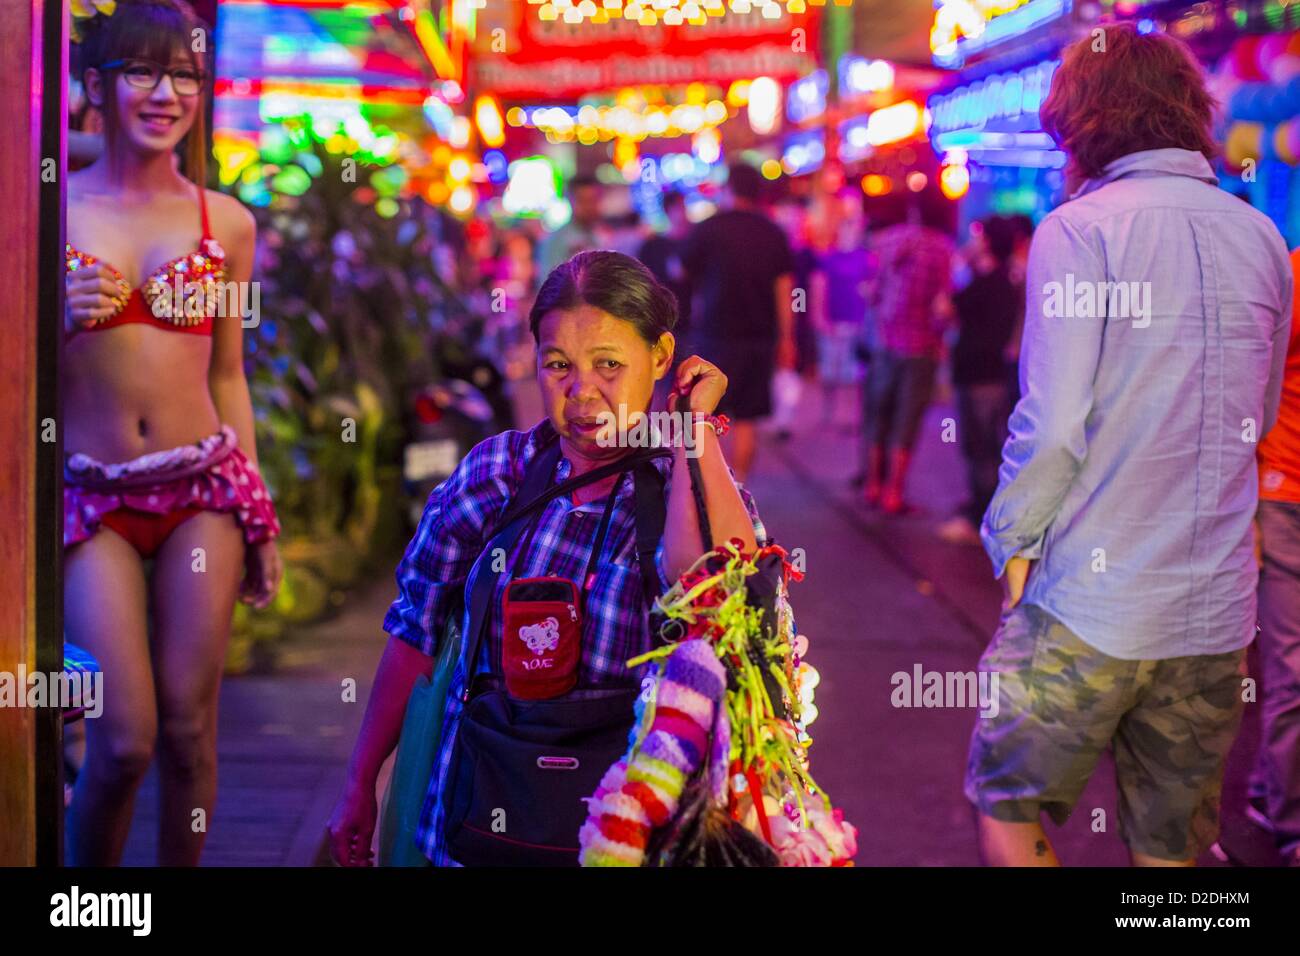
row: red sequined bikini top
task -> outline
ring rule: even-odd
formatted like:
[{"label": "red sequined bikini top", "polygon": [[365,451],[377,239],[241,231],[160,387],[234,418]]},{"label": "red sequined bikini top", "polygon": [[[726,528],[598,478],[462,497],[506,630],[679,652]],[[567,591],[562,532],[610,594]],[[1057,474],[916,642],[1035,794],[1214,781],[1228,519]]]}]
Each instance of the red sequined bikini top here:
[{"label": "red sequined bikini top", "polygon": [[153,271],[139,288],[131,289],[122,274],[113,266],[77,249],[69,242],[65,249],[65,269],[70,272],[103,264],[112,274],[126,301],[111,315],[97,320],[77,331],[99,331],[131,323],[145,323],[170,331],[204,335],[211,335],[220,293],[218,285],[225,277],[225,252],[211,235],[204,191],[200,186],[199,195],[202,223],[202,237],[197,250],[166,263]]}]

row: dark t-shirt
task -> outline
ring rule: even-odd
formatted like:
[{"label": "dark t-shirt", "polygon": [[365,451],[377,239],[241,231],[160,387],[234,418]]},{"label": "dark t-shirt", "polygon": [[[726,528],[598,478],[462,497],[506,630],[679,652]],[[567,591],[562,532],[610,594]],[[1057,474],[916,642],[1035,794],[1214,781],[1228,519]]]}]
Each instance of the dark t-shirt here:
[{"label": "dark t-shirt", "polygon": [[673,292],[678,304],[678,322],[676,330],[680,335],[689,325],[691,305],[691,290],[682,260],[682,251],[686,241],[661,234],[647,239],[637,252],[637,257],[655,276],[659,281]]},{"label": "dark t-shirt", "polygon": [[682,256],[696,297],[697,309],[692,328],[699,341],[725,343],[729,346],[772,346],[779,337],[774,293],[777,276],[794,272],[792,254],[784,232],[766,216],[750,210],[723,211],[694,227],[686,241]]},{"label": "dark t-shirt", "polygon": [[1005,381],[1004,352],[1012,334],[1019,311],[1023,304],[1024,289],[1011,281],[1004,270],[996,270],[986,275],[978,276],[963,289],[953,295],[953,303],[958,317],[959,331],[957,342],[952,352],[952,381],[955,386]]}]

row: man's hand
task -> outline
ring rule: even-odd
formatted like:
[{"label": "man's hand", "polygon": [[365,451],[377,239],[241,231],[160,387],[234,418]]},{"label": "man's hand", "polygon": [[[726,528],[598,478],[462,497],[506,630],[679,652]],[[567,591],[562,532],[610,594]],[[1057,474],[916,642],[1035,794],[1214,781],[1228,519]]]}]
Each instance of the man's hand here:
[{"label": "man's hand", "polygon": [[1017,606],[1022,597],[1027,579],[1031,569],[1032,563],[1031,559],[1015,556],[1008,560],[1002,580],[1004,594],[1003,611],[1009,610]]}]

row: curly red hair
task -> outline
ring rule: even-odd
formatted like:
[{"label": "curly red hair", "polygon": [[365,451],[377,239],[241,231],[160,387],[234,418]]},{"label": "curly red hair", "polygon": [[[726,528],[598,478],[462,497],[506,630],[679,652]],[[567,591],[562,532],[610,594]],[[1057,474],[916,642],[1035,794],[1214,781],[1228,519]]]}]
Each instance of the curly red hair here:
[{"label": "curly red hair", "polygon": [[1212,159],[1219,152],[1210,132],[1216,102],[1207,90],[1204,75],[1189,49],[1180,40],[1158,32],[1140,34],[1131,23],[1115,23],[1097,28],[1066,49],[1040,113],[1044,128],[1069,156],[1071,177],[1075,182],[1100,176],[1108,164],[1129,153],[1162,148],[1177,148],[1197,151]]}]

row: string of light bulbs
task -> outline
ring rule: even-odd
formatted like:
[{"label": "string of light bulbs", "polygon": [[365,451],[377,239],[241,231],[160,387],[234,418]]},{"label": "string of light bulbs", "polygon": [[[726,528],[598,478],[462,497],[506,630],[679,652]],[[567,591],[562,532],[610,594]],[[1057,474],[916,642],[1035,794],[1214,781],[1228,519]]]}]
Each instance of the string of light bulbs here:
[{"label": "string of light bulbs", "polygon": [[[528,0],[529,4],[537,8],[538,18],[543,21],[560,21],[572,24],[588,22],[597,24],[622,19],[636,22],[644,26],[705,25],[710,18],[723,17],[729,12],[741,15],[757,13],[768,19],[779,19],[784,13],[802,14],[810,7],[826,6],[828,0]],[[853,0],[829,0],[833,5],[848,6]]]}]

